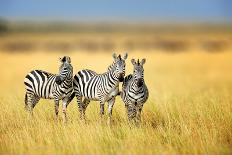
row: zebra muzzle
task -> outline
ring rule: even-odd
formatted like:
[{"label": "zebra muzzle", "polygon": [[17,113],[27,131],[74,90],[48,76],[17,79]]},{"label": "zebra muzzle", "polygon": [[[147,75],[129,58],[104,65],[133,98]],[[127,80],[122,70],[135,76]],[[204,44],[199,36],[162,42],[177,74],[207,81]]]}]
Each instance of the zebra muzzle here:
[{"label": "zebra muzzle", "polygon": [[122,81],[123,83],[124,77],[121,73],[120,76],[118,78],[121,83]]},{"label": "zebra muzzle", "polygon": [[55,79],[55,81],[59,86],[62,82],[62,80],[60,76],[57,76]]},{"label": "zebra muzzle", "polygon": [[140,78],[137,82],[137,86],[140,87],[143,85],[143,80],[141,79]]}]

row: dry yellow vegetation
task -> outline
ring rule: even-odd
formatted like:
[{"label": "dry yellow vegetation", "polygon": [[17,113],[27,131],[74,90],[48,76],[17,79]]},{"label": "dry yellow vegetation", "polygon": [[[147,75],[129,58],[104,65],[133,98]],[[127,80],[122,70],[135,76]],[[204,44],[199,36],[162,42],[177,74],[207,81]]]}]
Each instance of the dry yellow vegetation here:
[{"label": "dry yellow vegetation", "polygon": [[[125,109],[121,99],[117,97],[113,112],[113,124],[111,128],[104,124],[99,123],[99,102],[91,102],[86,114],[88,123],[84,124],[79,119],[79,115],[75,98],[68,108],[68,124],[62,124],[61,109],[59,114],[60,120],[57,124],[54,121],[54,104],[52,100],[41,100],[34,110],[34,119],[30,118],[24,108],[24,93],[25,93],[23,81],[25,75],[30,71],[34,69],[40,69],[55,73],[58,71],[58,58],[65,54],[64,53],[44,53],[39,51],[32,53],[0,53],[0,64],[1,68],[0,85],[0,154],[102,154],[232,154],[232,59],[232,53],[229,51],[218,53],[208,53],[200,51],[191,51],[184,53],[178,53],[174,54],[158,52],[154,53],[150,52],[137,51],[129,52],[129,59],[127,60],[126,73],[132,72],[131,58],[146,58],[145,71],[145,79],[150,92],[150,96],[144,107],[142,115],[142,126],[139,128],[129,128],[126,117]],[[106,68],[112,61],[111,53],[97,52],[99,53],[75,52],[71,52],[66,54],[71,57],[75,72],[85,68],[92,69],[98,72],[105,72]]]}]

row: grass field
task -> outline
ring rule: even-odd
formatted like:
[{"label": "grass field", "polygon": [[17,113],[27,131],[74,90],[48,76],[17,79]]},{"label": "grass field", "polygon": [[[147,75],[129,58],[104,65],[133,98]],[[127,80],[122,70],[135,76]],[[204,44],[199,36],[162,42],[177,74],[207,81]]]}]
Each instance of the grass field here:
[{"label": "grass field", "polygon": [[[0,154],[102,154],[232,154],[232,59],[232,54],[230,50],[219,53],[209,53],[194,50],[175,54],[158,52],[134,51],[129,53],[129,59],[127,60],[126,73],[132,72],[131,58],[146,58],[145,71],[145,80],[148,86],[150,92],[150,96],[144,107],[142,115],[142,126],[139,128],[129,128],[127,122],[124,105],[119,97],[117,97],[113,112],[113,124],[111,128],[104,124],[99,124],[99,103],[95,102],[91,103],[87,110],[87,123],[85,124],[79,121],[77,106],[74,99],[68,109],[68,123],[64,125],[61,118],[62,112],[59,113],[60,120],[57,125],[54,121],[54,104],[52,100],[41,100],[34,110],[34,118],[31,120],[24,108],[24,87],[23,80],[25,75],[33,69],[40,69],[56,73],[58,70],[58,58],[65,54],[61,53],[45,53],[41,52],[27,53],[0,53],[0,64],[1,68],[0,85]],[[72,58],[72,63],[74,67],[74,72],[86,68],[95,70],[98,72],[105,72],[106,68],[112,61],[111,53],[97,52],[99,53],[77,52],[66,53]]]}]

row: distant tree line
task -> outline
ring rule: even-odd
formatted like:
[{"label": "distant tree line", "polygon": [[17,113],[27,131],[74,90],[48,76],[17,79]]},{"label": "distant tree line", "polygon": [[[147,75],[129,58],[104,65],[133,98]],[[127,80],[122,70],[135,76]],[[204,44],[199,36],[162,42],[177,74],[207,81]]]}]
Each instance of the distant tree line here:
[{"label": "distant tree line", "polygon": [[0,33],[2,33],[7,32],[8,28],[7,25],[7,21],[6,21],[2,19],[0,19]]},{"label": "distant tree line", "polygon": [[55,33],[65,33],[69,32],[73,33],[83,33],[87,32],[106,33],[120,32],[125,33],[157,33],[155,34],[162,33],[193,33],[197,32],[199,33],[204,32],[223,33],[221,32],[228,33],[232,33],[232,23],[211,24],[207,23],[185,24],[181,23],[177,24],[137,24],[103,23],[90,23],[56,22],[30,22],[26,21],[14,22],[5,20],[0,18],[0,33],[8,32],[15,33],[19,32],[40,33],[46,33],[50,32]]}]

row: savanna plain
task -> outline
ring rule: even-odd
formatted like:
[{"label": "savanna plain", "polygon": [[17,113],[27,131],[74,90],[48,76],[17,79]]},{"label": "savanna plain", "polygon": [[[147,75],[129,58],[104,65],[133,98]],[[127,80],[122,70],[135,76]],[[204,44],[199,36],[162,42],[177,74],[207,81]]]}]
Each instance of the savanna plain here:
[{"label": "savanna plain", "polygon": [[[107,126],[105,117],[105,123],[101,124],[99,120],[99,102],[91,102],[86,112],[87,119],[86,124],[79,120],[79,114],[75,98],[67,108],[68,120],[66,124],[62,124],[62,111],[60,105],[59,120],[56,124],[54,120],[54,104],[53,100],[40,100],[34,110],[34,115],[32,119],[24,109],[24,95],[25,91],[23,81],[26,74],[33,69],[39,69],[48,71],[54,73],[58,73],[59,57],[66,55],[70,56],[75,73],[82,69],[91,69],[101,73],[106,71],[107,67],[113,61],[112,54],[113,50],[92,52],[81,50],[70,50],[66,52],[51,52],[38,49],[31,52],[7,52],[2,49],[0,55],[0,64],[1,68],[0,83],[0,154],[100,154],[217,154],[232,154],[232,53],[231,48],[218,52],[207,52],[199,48],[195,47],[194,48],[175,53],[158,50],[153,51],[151,50],[147,51],[143,49],[135,49],[128,51],[129,56],[126,62],[126,74],[132,73],[132,65],[130,61],[133,58],[146,58],[146,64],[144,65],[145,75],[145,80],[150,93],[149,100],[145,103],[142,114],[142,123],[140,127],[130,128],[127,123],[126,110],[120,97],[117,96],[113,111],[113,122],[111,127]],[[1,43],[9,42],[17,38],[30,40],[44,40],[41,36],[36,38],[30,36],[22,37],[13,35],[8,37],[1,37]],[[124,53],[124,48],[117,47],[116,53]],[[64,38],[68,36],[60,37],[53,36],[53,38]]]}]

